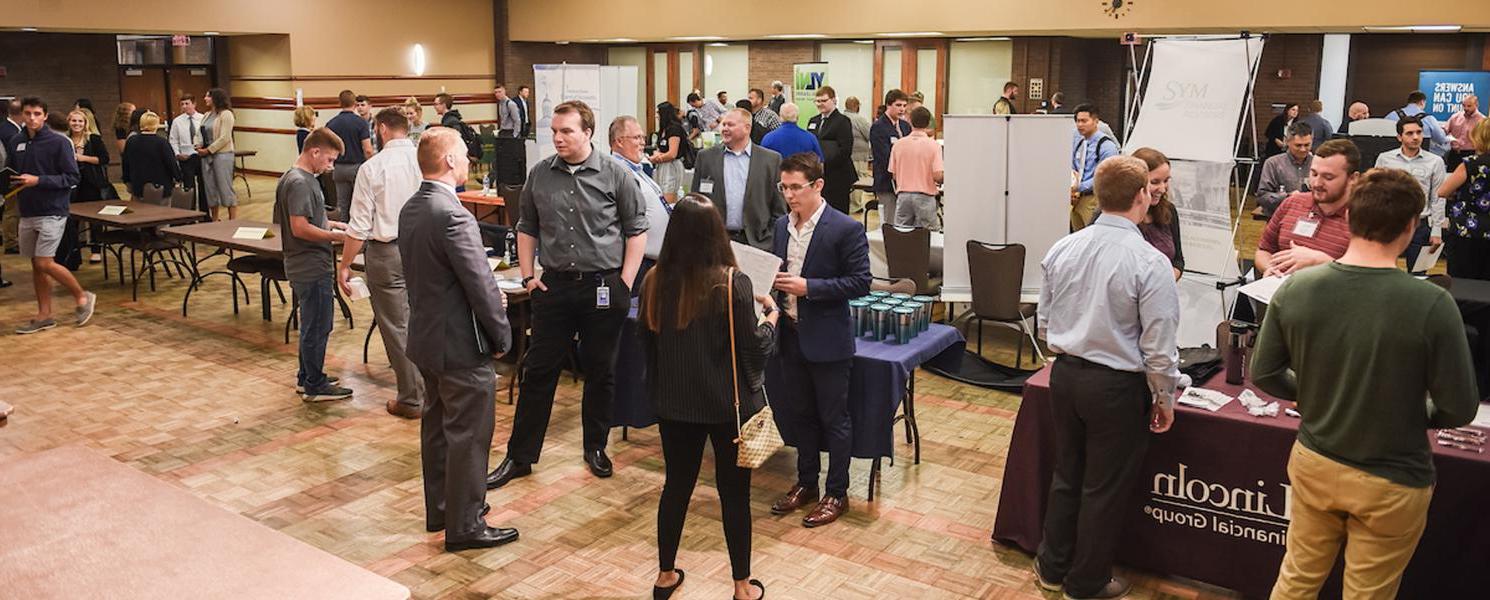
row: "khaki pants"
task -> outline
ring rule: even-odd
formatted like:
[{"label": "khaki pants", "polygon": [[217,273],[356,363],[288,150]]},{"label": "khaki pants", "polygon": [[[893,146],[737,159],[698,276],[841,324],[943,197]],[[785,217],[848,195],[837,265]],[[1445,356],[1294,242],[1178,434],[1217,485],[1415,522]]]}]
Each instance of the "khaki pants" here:
[{"label": "khaki pants", "polygon": [[4,241],[4,247],[8,249],[19,249],[18,227],[20,218],[17,196],[5,200],[3,204],[3,223],[0,223],[0,233],[3,233]]},{"label": "khaki pants", "polygon": [[1337,462],[1295,443],[1287,470],[1292,484],[1291,521],[1287,535],[1286,552],[1271,599],[1314,599],[1332,569],[1342,544],[1346,547],[1343,597],[1350,600],[1395,599],[1403,570],[1408,563],[1423,532],[1433,487],[1411,488]]},{"label": "khaki pants", "polygon": [[1095,194],[1087,193],[1079,196],[1072,206],[1070,214],[1070,231],[1074,233],[1091,224],[1095,219],[1098,212],[1098,201]]}]

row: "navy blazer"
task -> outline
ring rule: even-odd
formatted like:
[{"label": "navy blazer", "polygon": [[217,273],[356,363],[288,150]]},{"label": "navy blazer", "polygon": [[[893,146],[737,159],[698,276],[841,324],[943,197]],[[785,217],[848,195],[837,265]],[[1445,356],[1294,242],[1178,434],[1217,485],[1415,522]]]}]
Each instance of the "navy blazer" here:
[{"label": "navy blazer", "polygon": [[[810,362],[829,362],[851,359],[856,349],[848,301],[868,294],[871,280],[868,242],[862,225],[847,215],[831,207],[825,207],[807,249],[800,274],[807,280],[807,296],[798,299],[796,324],[801,353]],[[789,241],[790,213],[777,219],[772,252],[783,260],[782,271],[786,271],[787,247]]]}]

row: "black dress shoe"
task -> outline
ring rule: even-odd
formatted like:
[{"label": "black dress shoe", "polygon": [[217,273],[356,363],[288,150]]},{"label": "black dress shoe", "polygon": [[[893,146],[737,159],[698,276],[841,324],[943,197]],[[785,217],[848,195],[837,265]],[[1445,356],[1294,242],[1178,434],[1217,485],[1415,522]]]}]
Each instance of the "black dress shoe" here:
[{"label": "black dress shoe", "polygon": [[[445,529],[445,525],[443,521],[436,524],[432,523],[427,523],[426,530],[431,533],[441,531]],[[491,505],[488,503],[483,503],[483,506],[478,517],[484,517],[491,511]]]},{"label": "black dress shoe", "polygon": [[447,539],[445,543],[445,550],[451,552],[463,550],[494,547],[506,544],[517,540],[519,536],[518,530],[511,528],[501,528],[487,527],[470,537],[457,540]]},{"label": "black dress shoe", "polygon": [[0,279],[0,288],[5,288],[9,287],[14,284],[8,280]]},{"label": "black dress shoe", "polygon": [[487,489],[496,489],[508,483],[513,479],[527,476],[532,473],[531,465],[516,462],[506,457],[500,465],[488,475],[486,482]]},{"label": "black dress shoe", "polygon": [[605,478],[612,476],[613,472],[612,463],[603,450],[597,450],[595,451],[587,452],[585,456],[585,462],[591,471],[596,477]]},{"label": "black dress shoe", "polygon": [[666,587],[654,586],[653,593],[653,600],[668,600],[681,585],[686,577],[686,573],[681,569],[674,569],[678,575],[678,580],[671,586]]}]

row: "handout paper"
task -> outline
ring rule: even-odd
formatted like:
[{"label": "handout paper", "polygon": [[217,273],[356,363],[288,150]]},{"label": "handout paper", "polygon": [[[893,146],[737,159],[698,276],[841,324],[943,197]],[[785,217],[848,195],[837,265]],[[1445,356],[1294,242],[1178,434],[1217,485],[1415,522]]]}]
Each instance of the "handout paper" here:
[{"label": "handout paper", "polygon": [[233,235],[233,239],[254,240],[261,240],[268,237],[268,228],[260,227],[238,227]]},{"label": "handout paper", "polygon": [[1268,304],[1273,296],[1288,276],[1276,276],[1262,277],[1237,289],[1239,292],[1255,300],[1264,304]]},{"label": "handout paper", "polygon": [[[782,260],[773,254],[754,247],[736,242],[731,243],[738,269],[748,277],[756,295],[764,295],[769,294],[774,283],[776,273],[780,271]],[[757,303],[755,307],[758,316],[762,311],[762,307]]]},{"label": "handout paper", "polygon": [[1445,245],[1441,244],[1435,249],[1430,246],[1426,246],[1421,249],[1413,264],[1412,273],[1418,273],[1426,272],[1436,265],[1442,253]]},{"label": "handout paper", "polygon": [[99,210],[98,214],[103,215],[117,216],[125,213],[127,208],[125,205],[106,205]]}]

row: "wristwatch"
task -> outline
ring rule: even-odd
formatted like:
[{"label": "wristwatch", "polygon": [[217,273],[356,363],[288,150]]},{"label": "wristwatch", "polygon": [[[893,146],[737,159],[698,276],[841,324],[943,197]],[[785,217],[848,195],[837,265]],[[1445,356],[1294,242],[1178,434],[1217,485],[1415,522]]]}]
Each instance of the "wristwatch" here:
[{"label": "wristwatch", "polygon": [[526,288],[531,281],[536,278],[533,276],[527,276],[522,278],[521,282],[522,286]]}]

